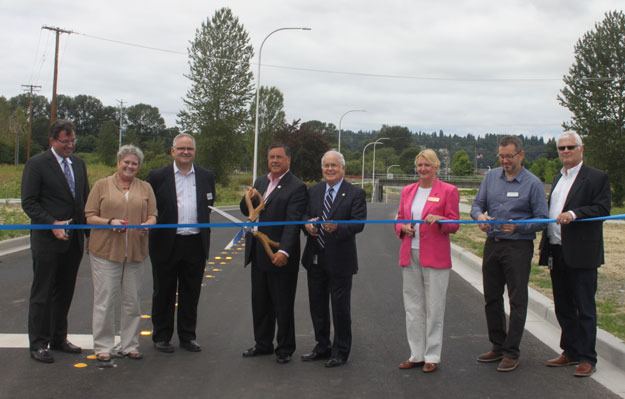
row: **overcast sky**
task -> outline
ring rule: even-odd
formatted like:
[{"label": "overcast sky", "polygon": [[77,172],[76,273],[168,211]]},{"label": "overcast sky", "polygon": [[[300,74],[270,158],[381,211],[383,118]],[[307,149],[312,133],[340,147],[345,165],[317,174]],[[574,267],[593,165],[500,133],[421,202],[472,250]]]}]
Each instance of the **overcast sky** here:
[{"label": "overcast sky", "polygon": [[[102,100],[105,105],[116,105],[119,98],[127,104],[146,103],[158,107],[169,126],[173,126],[189,82],[183,75],[188,71],[186,50],[198,27],[220,7],[229,6],[247,30],[256,53],[266,34],[280,27],[307,26],[311,31],[287,31],[275,33],[263,47],[261,84],[277,86],[284,94],[287,118],[338,123],[341,115],[350,109],[366,109],[367,113],[351,113],[343,119],[342,128],[353,130],[375,130],[384,124],[408,126],[412,130],[432,131],[442,129],[447,133],[517,133],[553,136],[559,132],[561,123],[569,118],[569,112],[558,104],[557,95],[562,86],[562,78],[572,63],[574,45],[607,11],[623,9],[623,0],[476,0],[472,1],[370,0],[234,0],[226,1],[156,0],[62,1],[0,0],[0,39],[2,54],[0,65],[0,94],[8,98],[20,93],[22,84],[42,85],[41,94],[51,98],[55,34],[40,27],[46,24],[77,32],[61,36],[58,92],[67,95],[89,94]],[[129,42],[172,51],[154,51],[101,40],[93,37]],[[317,72],[278,68],[273,66],[304,68],[341,73]]]}]

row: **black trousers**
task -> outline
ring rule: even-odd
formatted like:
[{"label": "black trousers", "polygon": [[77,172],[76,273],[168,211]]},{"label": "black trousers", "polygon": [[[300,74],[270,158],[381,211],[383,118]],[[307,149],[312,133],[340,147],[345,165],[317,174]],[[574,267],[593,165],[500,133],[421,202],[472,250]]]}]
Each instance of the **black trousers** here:
[{"label": "black trousers", "polygon": [[[485,243],[483,259],[483,280],[485,303],[485,310],[489,339],[492,344],[492,350],[513,358],[518,358],[520,354],[520,344],[524,330],[527,313],[528,297],[528,287],[533,251],[533,240],[497,240],[490,238]],[[507,285],[510,308],[510,316],[507,330],[503,294]]]},{"label": "black trousers", "polygon": [[46,348],[50,343],[55,344],[63,342],[67,337],[68,322],[67,317],[73,297],[77,273],[82,257],[77,234],[71,234],[71,241],[68,251],[60,253],[40,250],[32,252],[33,262],[33,280],[31,288],[28,321],[29,341],[31,350],[36,350],[40,348]]},{"label": "black trousers", "polygon": [[177,325],[177,332],[180,341],[196,340],[197,310],[206,261],[206,257],[202,247],[201,236],[198,234],[187,236],[176,235],[173,252],[167,261],[152,259],[153,285],[152,320],[154,330],[152,338],[154,342],[169,342],[173,336],[176,298],[176,293],[178,294]]},{"label": "black trousers", "polygon": [[[351,325],[351,301],[352,275],[342,276],[337,276],[328,271],[323,253],[318,255],[318,264],[310,266],[308,270],[308,284],[310,311],[317,344],[314,351],[325,352],[331,348],[332,357],[338,357],[347,360],[350,353],[352,340]],[[334,327],[334,333],[333,344],[330,340],[330,303],[332,314],[332,323]]]},{"label": "black trousers", "polygon": [[260,270],[253,263],[251,268],[252,300],[252,310],[255,345],[258,350],[270,352],[274,349],[273,343],[276,324],[277,329],[275,353],[279,355],[291,355],[296,349],[294,319],[294,304],[298,275],[298,271],[283,271],[267,272]]},{"label": "black trousers", "polygon": [[560,345],[567,357],[572,360],[578,361],[582,360],[587,361],[594,365],[597,361],[597,355],[595,350],[597,329],[597,322],[595,298],[597,287],[597,268],[578,269],[567,266],[562,256],[562,247],[558,245],[552,245],[553,265],[551,276],[556,317],[562,329]]}]

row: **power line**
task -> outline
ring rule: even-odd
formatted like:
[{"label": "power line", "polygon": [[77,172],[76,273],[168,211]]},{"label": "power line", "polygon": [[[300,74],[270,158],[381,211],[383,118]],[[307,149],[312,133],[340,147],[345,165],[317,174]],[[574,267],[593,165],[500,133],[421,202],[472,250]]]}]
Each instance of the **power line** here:
[{"label": "power line", "polygon": [[[28,132],[26,154],[27,161],[30,157],[32,141],[32,127],[33,111],[33,107],[32,102],[33,92],[41,90],[41,85],[35,85],[29,84],[27,85],[20,85],[29,93],[28,116]],[[17,146],[19,149],[19,144]],[[17,159],[17,154],[15,158]],[[19,152],[15,153],[19,154]]]},{"label": "power line", "polygon": [[[562,81],[562,77],[512,77],[508,78],[486,77],[442,77],[430,76],[408,75],[398,74],[358,72],[323,69],[304,67],[297,67],[284,65],[262,64],[263,67],[278,69],[329,74],[378,78],[412,80],[435,81],[472,82],[537,82]],[[175,50],[166,49],[129,42],[101,37],[78,32],[72,32],[89,38],[144,49],[180,55],[187,55],[187,53]],[[589,77],[581,79],[588,81],[611,81],[621,79],[624,77]],[[215,60],[228,62],[239,64],[241,60],[236,60],[217,57],[207,57]],[[254,61],[250,65],[258,65]]]},{"label": "power line", "polygon": [[57,88],[58,66],[59,45],[60,35],[62,33],[70,34],[74,33],[74,32],[56,27],[44,26],[40,29],[44,29],[54,31],[56,35],[55,48],[54,77],[53,75],[53,91],[51,103],[50,114],[50,123],[51,125],[56,121],[57,117]]}]

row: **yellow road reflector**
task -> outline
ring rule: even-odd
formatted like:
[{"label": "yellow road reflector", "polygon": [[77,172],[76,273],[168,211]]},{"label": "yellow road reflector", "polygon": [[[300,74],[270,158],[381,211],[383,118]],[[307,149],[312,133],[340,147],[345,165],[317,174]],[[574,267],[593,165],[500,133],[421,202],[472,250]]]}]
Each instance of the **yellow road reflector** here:
[{"label": "yellow road reflector", "polygon": [[226,259],[227,260],[232,260],[232,257],[231,256],[227,256]]},{"label": "yellow road reflector", "polygon": [[141,319],[150,319],[151,317],[151,315],[146,314],[142,314],[144,315],[141,315]]},{"label": "yellow road reflector", "polygon": [[221,254],[226,254],[226,255],[230,252],[226,251],[222,251]]},{"label": "yellow road reflector", "polygon": [[217,272],[222,271],[222,269],[218,268],[213,268],[212,271]]},{"label": "yellow road reflector", "polygon": [[86,363],[77,363],[73,365],[75,366],[73,367],[78,368],[84,368],[88,366]]},{"label": "yellow road reflector", "polygon": [[146,330],[142,330],[140,333],[141,336],[150,336],[152,335],[152,331]]},{"label": "yellow road reflector", "polygon": [[213,275],[207,274],[205,277],[209,279],[213,279],[216,277]]},{"label": "yellow road reflector", "polygon": [[216,263],[212,261],[210,261],[206,263],[208,263],[208,265],[213,265]]},{"label": "yellow road reflector", "polygon": [[214,259],[219,260],[223,258],[220,256],[215,256]]},{"label": "yellow road reflector", "polygon": [[228,263],[226,262],[222,262],[224,261],[220,262],[220,265],[224,265]]},{"label": "yellow road reflector", "polygon": [[95,354],[90,355],[86,356],[86,359],[91,360],[96,360],[97,358]]}]

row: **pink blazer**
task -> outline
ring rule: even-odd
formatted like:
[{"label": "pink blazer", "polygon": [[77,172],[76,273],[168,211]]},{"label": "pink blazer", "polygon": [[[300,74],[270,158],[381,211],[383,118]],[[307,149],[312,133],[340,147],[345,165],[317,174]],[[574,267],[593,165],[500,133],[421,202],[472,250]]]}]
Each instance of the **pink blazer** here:
[{"label": "pink blazer", "polygon": [[[420,247],[419,252],[419,262],[421,266],[440,269],[451,268],[451,248],[449,234],[454,233],[459,229],[459,224],[442,224],[436,223],[430,224],[419,224]],[[432,185],[432,189],[421,215],[414,219],[423,219],[430,214],[440,215],[447,219],[459,220],[459,194],[456,186],[435,179]],[[418,181],[403,188],[401,195],[397,218],[405,220],[411,219],[411,207],[419,185]],[[412,237],[405,235],[401,232],[401,224],[395,224],[395,233],[401,240],[399,265],[405,267],[411,265],[411,245]]]}]

